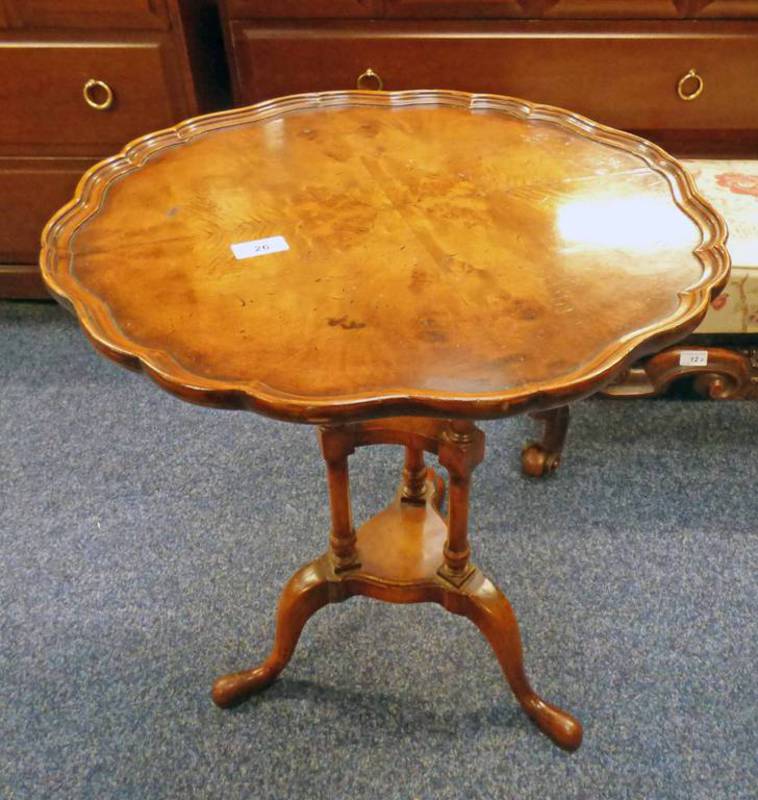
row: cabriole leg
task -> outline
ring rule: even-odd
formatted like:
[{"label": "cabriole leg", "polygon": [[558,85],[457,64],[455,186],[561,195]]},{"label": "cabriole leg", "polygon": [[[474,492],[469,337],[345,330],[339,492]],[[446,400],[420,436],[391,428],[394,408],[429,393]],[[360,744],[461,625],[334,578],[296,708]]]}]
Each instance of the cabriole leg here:
[{"label": "cabriole leg", "polygon": [[515,615],[506,596],[483,575],[479,573],[465,586],[465,593],[457,598],[451,610],[467,617],[478,627],[490,644],[499,662],[505,678],[519,703],[538,728],[558,745],[567,750],[576,750],[581,743],[583,733],[581,724],[570,714],[542,699],[531,687],[524,669],[520,633]]},{"label": "cabriole leg", "polygon": [[528,442],[522,450],[522,470],[525,474],[535,477],[542,477],[555,471],[560,464],[561,456],[569,424],[569,406],[562,406],[557,408],[545,411],[533,412],[530,416],[544,425],[542,439],[538,442]]},{"label": "cabriole leg", "polygon": [[309,618],[318,610],[331,601],[328,577],[323,558],[304,566],[288,581],[279,601],[274,645],[269,656],[260,666],[244,671],[224,675],[215,681],[212,690],[212,699],[218,706],[229,707],[237,704],[256,692],[266,688],[274,681],[290,661],[303,628]]}]

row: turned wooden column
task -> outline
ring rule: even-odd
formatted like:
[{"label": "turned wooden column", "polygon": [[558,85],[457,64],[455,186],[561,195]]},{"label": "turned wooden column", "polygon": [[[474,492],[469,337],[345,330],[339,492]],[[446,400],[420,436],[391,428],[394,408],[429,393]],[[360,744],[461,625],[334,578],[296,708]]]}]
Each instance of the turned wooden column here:
[{"label": "turned wooden column", "polygon": [[484,434],[470,420],[454,420],[449,422],[440,439],[438,455],[439,461],[449,472],[449,485],[448,530],[443,553],[444,560],[439,575],[459,587],[470,575],[475,568],[469,562],[470,550],[468,542],[468,520],[470,483],[473,470],[482,461],[484,454]]},{"label": "turned wooden column", "polygon": [[349,428],[335,427],[321,427],[318,432],[322,453],[327,465],[327,475],[331,518],[330,545],[330,553],[334,569],[338,573],[359,566],[356,548],[356,535],[352,518],[349,481],[348,456],[354,452],[355,446],[353,434]]},{"label": "turned wooden column", "polygon": [[403,483],[401,497],[403,502],[423,505],[426,501],[426,492],[427,470],[422,450],[411,446],[405,446],[405,460],[403,472]]}]

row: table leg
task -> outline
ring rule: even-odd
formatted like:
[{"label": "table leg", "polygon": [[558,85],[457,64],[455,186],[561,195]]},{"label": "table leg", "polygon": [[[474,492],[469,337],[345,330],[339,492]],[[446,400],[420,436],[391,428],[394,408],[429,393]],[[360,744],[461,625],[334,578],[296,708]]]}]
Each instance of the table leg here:
[{"label": "table leg", "polygon": [[467,617],[476,624],[491,646],[511,689],[519,703],[538,728],[562,748],[573,751],[581,744],[583,733],[581,724],[570,714],[540,698],[530,685],[524,669],[520,633],[515,615],[506,596],[484,576],[480,573],[468,589],[449,610]]},{"label": "table leg", "polygon": [[279,602],[274,646],[268,657],[259,667],[222,676],[215,681],[212,690],[212,700],[221,707],[231,707],[241,702],[254,693],[265,688],[273,682],[290,661],[305,623],[318,610],[330,602],[328,575],[322,558],[303,567],[294,574],[285,587]]},{"label": "table leg", "polygon": [[[511,689],[527,714],[545,734],[564,749],[575,750],[582,740],[582,727],[572,716],[540,698],[530,686],[524,670],[518,623],[507,599],[469,560],[468,513],[471,474],[484,456],[484,434],[470,422],[398,419],[321,429],[321,447],[327,466],[332,526],[329,551],[298,571],[285,587],[279,605],[274,646],[268,658],[257,668],[222,676],[213,684],[212,699],[222,707],[232,706],[273,682],[290,660],[302,630],[309,617],[326,604],[359,595],[394,603],[434,602],[475,622],[492,647]],[[356,447],[375,444],[400,444],[406,446],[403,480],[391,505],[354,531],[350,507],[347,459]],[[441,479],[424,464],[423,451],[436,453],[450,475],[450,495],[447,524],[440,515]]]},{"label": "table leg", "polygon": [[538,442],[527,442],[522,451],[522,469],[524,473],[533,477],[541,477],[555,471],[560,464],[561,456],[569,424],[569,406],[562,406],[557,408],[532,413],[530,416],[544,424],[542,439]]}]

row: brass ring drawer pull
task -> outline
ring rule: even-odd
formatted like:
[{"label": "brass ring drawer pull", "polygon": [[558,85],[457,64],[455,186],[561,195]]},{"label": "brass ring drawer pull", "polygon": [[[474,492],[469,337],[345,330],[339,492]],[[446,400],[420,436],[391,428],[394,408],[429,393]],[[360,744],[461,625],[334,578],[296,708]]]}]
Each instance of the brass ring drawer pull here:
[{"label": "brass ring drawer pull", "polygon": [[[369,67],[362,73],[358,77],[356,81],[356,88],[360,89],[381,90],[383,89],[383,82],[381,78],[373,69]],[[375,85],[371,86],[366,84],[366,82],[374,82]]]},{"label": "brass ring drawer pull", "polygon": [[[687,101],[692,101],[699,97],[704,88],[704,81],[694,68],[688,71],[685,75],[680,78],[677,84],[677,93],[680,99]],[[685,84],[693,82],[690,92],[685,90]]]},{"label": "brass ring drawer pull", "polygon": [[[82,92],[87,105],[96,110],[103,111],[110,109],[113,103],[114,95],[110,86],[104,81],[93,79],[88,79],[84,85]],[[95,99],[98,89],[103,95],[103,99],[99,101]]]}]

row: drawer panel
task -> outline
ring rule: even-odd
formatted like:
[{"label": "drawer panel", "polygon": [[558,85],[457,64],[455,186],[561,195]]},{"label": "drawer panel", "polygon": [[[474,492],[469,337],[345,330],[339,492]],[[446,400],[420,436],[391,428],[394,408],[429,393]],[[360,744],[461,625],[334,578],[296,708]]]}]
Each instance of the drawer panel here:
[{"label": "drawer panel", "polygon": [[4,212],[0,216],[0,263],[35,264],[38,259],[41,233],[44,226],[53,213],[71,199],[78,181],[83,173],[93,162],[88,159],[0,159],[0,195]]},{"label": "drawer panel", "polygon": [[385,0],[385,17],[450,19],[459,18],[552,18],[575,19],[668,19],[704,17],[713,18],[745,18],[758,16],[758,3],[754,0],[713,0],[709,2],[692,2],[688,0],[625,0],[621,2],[610,2],[602,0],[469,0],[463,3],[459,0]]},{"label": "drawer panel", "polygon": [[[175,80],[162,51],[165,45],[159,41],[127,43],[24,43],[0,42],[0,104],[3,110],[3,121],[0,127],[0,151],[7,155],[38,154],[29,147],[43,146],[45,154],[107,154],[140,134],[175,123],[184,116],[185,106],[180,84]],[[90,78],[104,82],[113,90],[112,106],[106,110],[97,110],[87,105],[82,89]],[[102,88],[94,87],[89,98],[98,103],[103,102],[107,96]]]},{"label": "drawer panel", "polygon": [[64,0],[5,0],[9,22],[12,27],[87,28],[99,28],[103,29],[119,27],[138,28],[169,28],[167,11],[163,0]]},{"label": "drawer panel", "polygon": [[309,18],[326,18],[337,19],[382,16],[383,0],[323,0],[226,0],[225,6],[227,15],[231,19],[275,18],[284,19]]},{"label": "drawer panel", "polygon": [[[237,25],[233,29],[240,102],[251,102],[289,93],[355,88],[357,77],[369,67],[382,78],[385,90],[442,88],[508,94],[568,108],[615,127],[633,130],[737,130],[758,128],[758,98],[750,77],[758,73],[758,27],[743,25],[738,33],[666,34],[613,33],[550,33],[439,31],[405,30],[393,25],[378,29],[320,29],[309,32]],[[692,68],[703,78],[703,91],[695,101],[684,101],[677,95],[677,83]],[[699,85],[692,79],[682,87],[687,94]],[[368,79],[366,89],[377,85]]]}]

